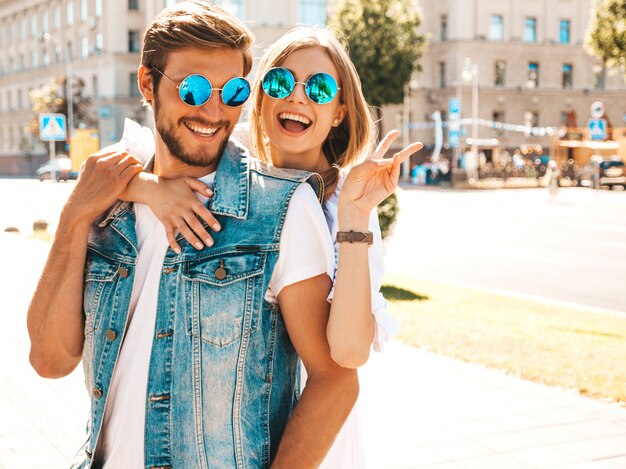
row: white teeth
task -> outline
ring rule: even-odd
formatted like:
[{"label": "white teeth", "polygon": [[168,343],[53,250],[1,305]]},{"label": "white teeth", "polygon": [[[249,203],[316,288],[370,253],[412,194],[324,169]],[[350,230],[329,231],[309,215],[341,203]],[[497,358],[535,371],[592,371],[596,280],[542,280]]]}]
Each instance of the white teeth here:
[{"label": "white teeth", "polygon": [[287,113],[279,113],[279,118],[284,120],[287,119],[303,123],[303,124],[307,125],[311,123],[310,119],[304,116],[295,114]]},{"label": "white teeth", "polygon": [[218,129],[216,128],[206,128],[197,126],[190,123],[186,123],[187,126],[193,131],[202,135],[206,136],[210,136],[214,134]]}]

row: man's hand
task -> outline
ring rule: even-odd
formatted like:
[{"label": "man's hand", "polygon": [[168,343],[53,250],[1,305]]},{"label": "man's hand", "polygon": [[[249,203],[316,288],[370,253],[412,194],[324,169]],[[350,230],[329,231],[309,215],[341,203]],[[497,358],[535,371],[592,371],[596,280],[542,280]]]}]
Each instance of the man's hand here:
[{"label": "man's hand", "polygon": [[64,211],[68,212],[91,223],[94,219],[117,201],[128,184],[143,168],[140,161],[126,152],[107,152],[93,154],[86,159],[82,170],[75,188],[66,204]]}]

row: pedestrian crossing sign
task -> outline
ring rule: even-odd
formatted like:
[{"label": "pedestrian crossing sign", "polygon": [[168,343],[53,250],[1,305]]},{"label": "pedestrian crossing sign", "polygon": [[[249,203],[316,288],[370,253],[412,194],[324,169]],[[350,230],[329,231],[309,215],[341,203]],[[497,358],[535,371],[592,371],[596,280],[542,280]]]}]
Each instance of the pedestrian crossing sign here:
[{"label": "pedestrian crossing sign", "polygon": [[45,141],[62,141],[66,140],[66,119],[64,114],[53,113],[51,114],[40,114],[39,117],[40,140]]},{"label": "pedestrian crossing sign", "polygon": [[589,140],[607,140],[607,123],[605,119],[590,119],[588,123]]}]

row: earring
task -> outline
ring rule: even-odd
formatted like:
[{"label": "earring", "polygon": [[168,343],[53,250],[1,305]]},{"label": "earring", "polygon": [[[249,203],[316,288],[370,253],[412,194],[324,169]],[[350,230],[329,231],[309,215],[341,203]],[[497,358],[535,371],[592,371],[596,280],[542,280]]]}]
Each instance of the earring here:
[{"label": "earring", "polygon": [[339,119],[334,119],[333,123],[334,125],[338,125],[339,121]]}]

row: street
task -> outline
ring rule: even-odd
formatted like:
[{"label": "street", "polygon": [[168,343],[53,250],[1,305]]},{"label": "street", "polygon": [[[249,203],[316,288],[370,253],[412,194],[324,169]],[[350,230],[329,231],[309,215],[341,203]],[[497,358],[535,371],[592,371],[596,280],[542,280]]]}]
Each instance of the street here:
[{"label": "street", "polygon": [[[594,191],[582,188],[562,188],[555,202],[549,202],[546,189],[463,191],[417,188],[404,184],[399,192],[400,212],[392,237],[385,243],[385,269],[390,273],[565,302],[595,308],[626,312],[626,193],[622,191]],[[32,221],[42,218],[50,223],[50,232],[55,229],[61,209],[76,182],[60,183],[8,179],[0,181],[0,196],[4,202],[0,217],[0,230],[13,225],[26,235],[32,233]]]},{"label": "street", "polygon": [[626,312],[626,194],[622,191],[594,191],[582,188],[561,189],[555,202],[549,202],[547,189],[535,189],[479,191],[458,191],[434,189],[420,189],[404,185],[399,193],[401,213],[393,233],[386,246],[385,265],[387,272],[438,281],[559,301],[597,308]]}]

